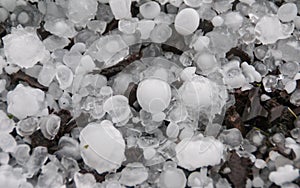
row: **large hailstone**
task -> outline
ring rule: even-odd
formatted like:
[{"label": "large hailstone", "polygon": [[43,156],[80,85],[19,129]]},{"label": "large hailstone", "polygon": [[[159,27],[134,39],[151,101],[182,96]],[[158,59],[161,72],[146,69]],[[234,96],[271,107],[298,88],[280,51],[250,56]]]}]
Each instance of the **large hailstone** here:
[{"label": "large hailstone", "polygon": [[80,133],[79,137],[80,141],[81,155],[85,163],[92,168],[94,168],[99,174],[119,168],[121,164],[125,159],[125,142],[120,132],[113,126],[112,122],[108,121],[109,120],[105,120],[100,123],[94,122],[87,125]]},{"label": "large hailstone", "polygon": [[203,167],[211,165],[212,166],[216,165],[220,163],[223,156],[224,145],[218,140],[217,140],[213,137],[203,137],[197,136],[199,137],[189,138],[184,138],[181,142],[177,144],[175,149],[176,151],[176,156],[178,160],[178,165],[182,167],[191,171],[192,171],[200,167]]},{"label": "large hailstone", "polygon": [[46,61],[49,57],[49,51],[47,51],[44,45],[40,39],[38,37],[33,29],[29,28],[24,29],[24,28],[18,26],[17,28],[13,28],[11,34],[6,35],[3,39],[5,57],[6,55],[8,62],[19,66],[23,68],[28,68],[32,67],[37,63],[40,61]]},{"label": "large hailstone", "polygon": [[7,100],[8,106],[7,111],[19,119],[23,119],[29,116],[34,116],[47,115],[48,113],[47,106],[46,108],[45,101],[45,95],[43,91],[42,90],[33,88],[29,86],[25,86],[21,84],[18,84],[14,90],[8,92],[7,96]]}]

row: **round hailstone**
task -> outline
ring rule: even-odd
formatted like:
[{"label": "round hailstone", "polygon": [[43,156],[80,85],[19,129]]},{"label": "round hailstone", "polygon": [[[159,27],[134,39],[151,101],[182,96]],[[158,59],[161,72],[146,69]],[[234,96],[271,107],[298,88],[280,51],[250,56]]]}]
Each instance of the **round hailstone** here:
[{"label": "round hailstone", "polygon": [[193,8],[198,7],[202,4],[202,1],[200,0],[183,0],[186,5],[191,7],[195,7]]},{"label": "round hailstone", "polygon": [[32,67],[37,63],[40,61],[44,61],[48,59],[49,55],[49,53],[42,42],[38,37],[35,32],[31,31],[30,32],[28,28],[25,29],[21,27],[16,27],[18,28],[13,28],[11,34],[6,35],[3,39],[4,49],[4,53],[7,58],[8,62],[19,66],[22,68],[28,68]]},{"label": "round hailstone", "polygon": [[183,170],[176,168],[169,168],[171,169],[167,169],[162,172],[159,179],[159,183],[160,187],[167,188],[184,188],[186,185],[186,178],[184,173]]},{"label": "round hailstone", "polygon": [[294,19],[297,15],[298,11],[297,6],[293,3],[286,3],[279,7],[277,14],[278,18],[282,21],[285,22],[289,22],[293,20],[294,20]]},{"label": "round hailstone", "polygon": [[44,105],[45,99],[45,95],[43,91],[39,89],[32,88],[29,86],[25,86],[21,84],[18,84],[14,90],[8,92],[7,96],[7,100],[8,106],[7,111],[19,119],[23,119],[29,116],[42,115],[47,115],[48,111],[45,104]]},{"label": "round hailstone", "polygon": [[6,113],[2,110],[0,110],[0,133],[8,133],[12,132],[15,127],[15,124],[13,120],[8,117]]},{"label": "round hailstone", "polygon": [[153,78],[149,78],[139,83],[137,90],[137,98],[138,102],[143,109],[148,112],[155,114],[161,112],[166,109],[169,105],[171,100],[171,89],[168,83],[159,79]]},{"label": "round hailstone", "polygon": [[159,15],[159,14],[161,10],[160,6],[157,2],[153,1],[148,1],[150,2],[147,2],[143,4],[139,7],[139,10],[142,16],[146,19],[152,19]]},{"label": "round hailstone", "polygon": [[186,8],[182,10],[176,15],[174,23],[176,31],[180,34],[183,35],[189,35],[193,33],[198,28],[200,20],[199,15],[197,11],[191,8]]},{"label": "round hailstone", "polygon": [[182,139],[180,143],[178,143],[175,149],[176,151],[176,156],[178,160],[178,165],[182,167],[191,171],[196,169],[200,167],[203,167],[211,165],[211,166],[216,165],[220,163],[223,156],[224,145],[218,140],[217,140],[213,137],[196,137],[192,138],[186,138]]},{"label": "round hailstone", "polygon": [[117,20],[125,18],[131,18],[131,14],[130,10],[131,6],[131,0],[109,0],[109,4],[113,14],[116,20]]},{"label": "round hailstone", "polygon": [[92,168],[94,168],[99,174],[119,168],[121,164],[125,159],[125,142],[120,132],[113,126],[112,122],[108,121],[109,120],[105,120],[100,123],[94,122],[87,125],[80,133],[79,137],[80,141],[81,155],[85,163]]},{"label": "round hailstone", "polygon": [[56,68],[56,78],[59,84],[61,89],[65,89],[69,87],[69,85],[70,87],[73,81],[73,71],[72,73],[71,69],[64,65],[58,65]]},{"label": "round hailstone", "polygon": [[212,102],[213,92],[212,84],[208,79],[203,77],[197,76],[192,79],[192,80],[184,82],[184,84],[179,88],[178,92],[182,101],[185,106],[193,108],[205,107],[210,106]]},{"label": "round hailstone", "polygon": [[129,104],[128,98],[122,95],[114,95],[116,96],[112,96],[105,101],[103,105],[103,109],[105,113],[106,112],[111,116],[113,124],[114,123],[116,123],[127,122],[130,116],[131,116],[131,112]]}]

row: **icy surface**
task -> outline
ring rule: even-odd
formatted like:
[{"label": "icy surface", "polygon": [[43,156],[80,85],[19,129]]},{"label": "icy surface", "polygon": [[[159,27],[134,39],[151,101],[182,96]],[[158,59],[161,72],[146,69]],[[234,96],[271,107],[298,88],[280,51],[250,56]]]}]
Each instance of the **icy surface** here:
[{"label": "icy surface", "polygon": [[121,164],[125,157],[124,153],[125,149],[125,143],[123,138],[121,134],[113,125],[109,120],[105,120],[100,123],[91,123],[86,126],[80,133],[80,138],[81,155],[85,163],[96,170],[100,174],[104,172],[110,171],[118,168]]},{"label": "icy surface", "polygon": [[120,179],[120,183],[127,186],[134,186],[140,184],[146,180],[147,180],[148,176],[148,173],[146,168],[140,163],[130,163],[122,170]]},{"label": "icy surface", "polygon": [[[35,31],[31,28],[27,28],[25,29],[20,26],[21,27],[14,28],[12,29],[12,33],[8,35],[3,38],[4,48],[4,52],[6,57],[10,64],[11,63],[17,65],[23,68],[27,68],[32,67],[37,63],[40,61],[44,61],[48,59],[49,57],[49,53],[46,49],[44,45],[35,33]],[[30,45],[27,44],[30,43]]]}]

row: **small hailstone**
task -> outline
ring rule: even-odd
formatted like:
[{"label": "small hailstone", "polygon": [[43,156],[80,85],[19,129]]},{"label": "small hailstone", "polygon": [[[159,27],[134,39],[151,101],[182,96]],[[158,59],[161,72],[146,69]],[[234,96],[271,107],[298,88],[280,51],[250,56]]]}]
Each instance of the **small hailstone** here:
[{"label": "small hailstone", "polygon": [[81,57],[79,64],[76,69],[75,72],[77,74],[85,74],[93,71],[96,67],[96,66],[92,58],[88,55],[85,55]]},{"label": "small hailstone", "polygon": [[179,7],[183,2],[183,0],[169,0],[169,3],[174,6],[177,7]]},{"label": "small hailstone", "polygon": [[0,132],[3,133],[8,133],[12,132],[15,127],[15,124],[13,120],[8,117],[6,113],[2,110],[0,110]]},{"label": "small hailstone", "polygon": [[48,51],[52,52],[56,50],[61,49],[68,45],[70,42],[70,40],[68,38],[60,37],[54,35],[50,35],[50,36],[43,40],[43,42],[47,50],[50,50]]},{"label": "small hailstone", "polygon": [[38,128],[38,118],[34,117],[28,117],[30,118],[23,119],[18,122],[16,128],[17,133],[21,136],[29,136],[33,134]]},{"label": "small hailstone", "polygon": [[130,13],[131,5],[131,0],[109,0],[109,4],[113,14],[116,20],[117,20],[125,18],[131,18],[131,11]]},{"label": "small hailstone", "polygon": [[178,136],[179,132],[179,128],[178,124],[174,123],[171,122],[167,127],[166,131],[166,135],[170,138],[176,138]]},{"label": "small hailstone", "polygon": [[183,35],[189,35],[193,33],[198,27],[200,22],[200,18],[198,12],[195,10],[191,8],[186,8],[182,10],[176,15],[174,23],[176,31],[180,34]]},{"label": "small hailstone", "polygon": [[290,80],[285,84],[284,89],[285,90],[286,90],[288,94],[291,94],[294,90],[295,92],[295,90],[297,86],[297,82],[294,80]]},{"label": "small hailstone", "polygon": [[298,178],[300,174],[298,169],[293,169],[295,168],[291,165],[286,165],[282,167],[280,167],[276,170],[278,171],[274,171],[269,174],[269,180],[273,182],[277,185],[283,185],[284,183],[291,182],[297,178]]},{"label": "small hailstone", "polygon": [[9,14],[9,13],[5,8],[1,7],[0,10],[0,22],[3,22],[8,18]]},{"label": "small hailstone", "polygon": [[173,168],[171,169],[167,169],[163,171],[160,175],[159,180],[159,187],[164,188],[182,188],[186,187],[186,178],[184,173],[183,170],[177,168]]},{"label": "small hailstone", "polygon": [[42,42],[38,37],[34,31],[30,31],[31,28],[27,28],[25,29],[19,26],[17,28],[13,28],[11,32],[11,34],[6,35],[3,39],[5,57],[6,55],[8,62],[19,66],[22,68],[27,68],[32,67],[37,63],[40,61],[44,61],[49,58],[49,53]]},{"label": "small hailstone", "polygon": [[228,88],[237,88],[241,87],[246,84],[246,79],[244,75],[243,76],[242,71],[239,66],[240,65],[239,61],[235,60],[233,60],[229,62],[222,67],[222,71],[224,76],[225,85],[226,84]]},{"label": "small hailstone", "polygon": [[16,148],[17,144],[13,136],[7,133],[0,133],[0,148],[5,152],[14,152]]},{"label": "small hailstone", "polygon": [[194,76],[196,76],[196,67],[186,67],[180,74],[180,76],[181,80],[186,81],[191,81]]},{"label": "small hailstone", "polygon": [[171,37],[172,33],[172,29],[166,24],[157,24],[151,32],[150,37],[151,40],[155,43],[163,43],[165,42]]},{"label": "small hailstone", "polygon": [[243,72],[248,83],[259,82],[260,82],[262,78],[261,74],[257,72],[253,66],[248,64],[247,62],[243,62],[241,65],[241,68]]},{"label": "small hailstone", "polygon": [[292,94],[290,98],[290,101],[293,105],[300,106],[300,90],[298,89],[296,90],[295,90]]},{"label": "small hailstone", "polygon": [[224,19],[220,16],[215,16],[211,21],[214,26],[217,27],[223,25],[224,21]]},{"label": "small hailstone", "polygon": [[157,2],[153,1],[148,1],[150,2],[147,2],[143,4],[139,7],[139,10],[142,16],[146,19],[152,19],[159,15],[159,14],[161,10],[160,6]]},{"label": "small hailstone", "polygon": [[58,132],[60,127],[61,120],[59,116],[52,114],[49,115],[44,117],[41,117],[39,124],[41,131],[44,137],[52,141]]},{"label": "small hailstone", "polygon": [[77,171],[74,175],[74,181],[77,188],[91,188],[96,184],[96,180],[94,176],[90,173],[82,174],[78,172]]},{"label": "small hailstone", "polygon": [[264,88],[266,92],[272,92],[275,88],[276,90],[277,84],[279,79],[276,76],[272,75],[268,75],[262,79],[262,81]]},{"label": "small hailstone", "polygon": [[146,168],[140,163],[129,163],[121,172],[120,183],[127,186],[135,186],[144,182],[148,177],[148,172]]},{"label": "small hailstone", "polygon": [[186,169],[190,170],[194,170],[200,167],[203,167],[211,165],[216,165],[220,163],[223,156],[224,145],[218,140],[212,137],[204,137],[202,138],[196,137],[191,139],[189,138],[185,138],[178,143],[175,149],[176,151],[176,157],[178,160],[178,165]]},{"label": "small hailstone", "polygon": [[51,33],[60,37],[72,38],[73,37],[76,35],[76,31],[74,27],[74,25],[71,21],[60,18],[56,18],[58,19],[52,19],[46,20],[45,25],[44,23],[45,30],[49,31]]},{"label": "small hailstone", "polygon": [[100,32],[98,33],[103,34],[105,31],[107,26],[107,22],[99,20],[92,20],[87,23],[87,27],[91,30],[95,32]]},{"label": "small hailstone", "polygon": [[95,57],[99,62],[104,61],[105,63],[104,67],[102,68],[107,68],[112,66],[116,64],[125,57],[129,54],[129,50],[128,46],[125,42],[120,35],[107,35],[109,36],[104,36],[99,38],[96,42],[95,40],[95,45],[97,50],[95,53]]},{"label": "small hailstone", "polygon": [[236,128],[232,128],[232,129],[225,130],[220,134],[219,139],[220,140],[225,144],[226,144],[232,147],[236,147],[241,145],[243,140],[243,137],[240,131]]},{"label": "small hailstone", "polygon": [[59,140],[58,144],[59,150],[55,152],[55,155],[58,155],[60,157],[68,157],[77,160],[81,158],[80,154],[80,150],[79,143],[78,141],[70,137],[66,136],[62,136]]},{"label": "small hailstone", "polygon": [[197,51],[201,51],[207,49],[209,47],[210,39],[206,36],[200,36],[198,37],[191,43],[190,47],[192,47]]},{"label": "small hailstone", "polygon": [[38,76],[38,82],[43,85],[48,87],[53,80],[56,74],[56,70],[54,65],[51,63],[46,63],[48,64],[44,64]]},{"label": "small hailstone", "polygon": [[85,163],[92,168],[94,168],[99,174],[119,168],[121,164],[125,159],[125,142],[120,132],[113,126],[112,122],[108,121],[109,120],[105,120],[100,123],[96,123],[96,122],[88,124],[80,133],[80,138],[81,155]]},{"label": "small hailstone", "polygon": [[45,104],[44,103],[45,95],[43,91],[39,89],[35,89],[29,86],[25,86],[21,84],[18,84],[14,90],[8,92],[7,96],[7,100],[8,106],[7,111],[19,119],[23,119],[29,116],[44,115],[42,114],[47,115],[48,111]]},{"label": "small hailstone", "polygon": [[202,3],[202,1],[200,0],[183,0],[183,1],[187,6],[197,8],[195,7],[199,7]]},{"label": "small hailstone", "polygon": [[198,76],[196,77],[195,77],[191,80],[184,82],[184,84],[179,88],[178,92],[180,96],[180,98],[183,102],[185,106],[193,108],[206,107],[211,105],[211,101],[213,96],[212,91],[213,93],[212,83],[207,78]]},{"label": "small hailstone", "polygon": [[243,16],[238,12],[230,12],[226,14],[225,13],[224,23],[226,26],[235,30],[239,29],[242,26],[243,22]]},{"label": "small hailstone", "polygon": [[264,182],[262,178],[258,176],[257,176],[253,178],[252,182],[252,186],[255,187],[263,187],[265,183]]},{"label": "small hailstone", "polygon": [[123,19],[119,20],[118,25],[118,27],[119,31],[120,31],[126,34],[131,34],[135,33],[138,25],[138,20],[139,22],[138,18],[132,18],[128,19]]},{"label": "small hailstone", "polygon": [[203,74],[207,75],[207,74],[212,72],[216,70],[219,66],[219,64],[214,54],[206,53],[199,53],[201,54],[197,54],[195,58],[195,62],[197,66],[201,71]]},{"label": "small hailstone", "polygon": [[297,16],[298,10],[296,4],[292,3],[287,3],[282,5],[281,5],[278,10],[277,13],[278,18],[282,21],[285,22],[289,22],[293,20],[295,20],[293,19]]},{"label": "small hailstone", "polygon": [[106,100],[103,104],[103,108],[104,112],[106,112],[111,116],[113,124],[114,123],[124,123],[125,120],[127,122],[131,116],[131,112],[130,107],[128,103],[128,98],[122,95],[114,95],[116,96],[112,96]]},{"label": "small hailstone", "polygon": [[256,159],[254,164],[256,168],[261,169],[265,168],[267,165],[265,161],[261,159]]},{"label": "small hailstone", "polygon": [[140,20],[138,23],[137,31],[138,30],[139,30],[141,34],[141,39],[148,39],[150,36],[151,32],[154,28],[155,26],[155,22],[151,20],[147,20],[143,19],[145,20]]},{"label": "small hailstone", "polygon": [[279,70],[282,74],[291,78],[293,78],[299,71],[300,67],[298,63],[299,62],[291,61],[287,61],[289,62],[284,63],[279,66]]},{"label": "small hailstone", "polygon": [[283,26],[277,16],[271,15],[267,15],[263,17],[262,17],[257,23],[255,27],[255,31],[257,39],[261,41],[264,44],[270,44],[274,43],[280,39],[284,39],[289,37],[291,33],[285,33],[283,30]]},{"label": "small hailstone", "polygon": [[159,79],[151,78],[149,78],[139,83],[137,90],[137,98],[138,102],[142,108],[148,112],[153,113],[157,113],[161,112],[166,109],[169,105],[171,100],[171,89],[168,83]]},{"label": "small hailstone", "polygon": [[146,160],[149,160],[155,156],[156,152],[157,151],[153,148],[144,148],[143,151],[143,155]]},{"label": "small hailstone", "polygon": [[188,185],[191,187],[199,187],[212,188],[214,187],[212,178],[208,177],[207,174],[207,168],[201,168],[200,172],[194,172],[189,175],[188,180]]},{"label": "small hailstone", "polygon": [[73,73],[70,68],[69,68],[66,66],[61,64],[61,65],[56,66],[56,78],[58,82],[61,89],[66,89],[71,86],[71,85],[73,82]]},{"label": "small hailstone", "polygon": [[30,156],[30,146],[26,144],[20,144],[18,145],[17,145],[15,150],[13,154],[12,154],[13,156],[16,160],[18,164],[22,166],[25,165],[28,160],[29,160]]},{"label": "small hailstone", "polygon": [[71,0],[73,1],[68,1],[67,6],[67,16],[71,22],[72,21],[74,24],[79,25],[84,25],[96,15],[98,2],[95,0],[87,0],[83,1],[79,0]]}]

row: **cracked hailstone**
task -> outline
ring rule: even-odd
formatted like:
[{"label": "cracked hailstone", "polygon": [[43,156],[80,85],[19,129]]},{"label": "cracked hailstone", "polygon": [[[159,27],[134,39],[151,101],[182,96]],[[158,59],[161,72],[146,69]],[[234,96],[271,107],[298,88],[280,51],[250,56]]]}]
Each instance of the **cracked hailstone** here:
[{"label": "cracked hailstone", "polygon": [[176,31],[180,34],[183,35],[189,35],[193,33],[197,29],[199,25],[200,19],[199,15],[197,11],[191,8],[186,8],[182,10],[176,15],[174,23]]},{"label": "cracked hailstone", "polygon": [[22,68],[28,68],[32,67],[37,63],[40,61],[44,61],[48,59],[49,57],[49,53],[42,42],[38,37],[35,32],[32,28],[28,28],[24,29],[24,28],[18,26],[17,28],[12,28],[12,32],[4,37],[3,38],[4,49],[4,53],[7,58],[8,62],[19,66]]},{"label": "cracked hailstone", "polygon": [[120,132],[113,126],[112,122],[108,121],[109,120],[105,120],[100,123],[96,122],[90,123],[81,131],[79,137],[80,141],[81,155],[85,163],[92,168],[93,168],[100,174],[109,171],[114,170],[120,167],[123,160],[125,160],[125,142]]},{"label": "cracked hailstone", "polygon": [[150,79],[146,79],[139,83],[137,90],[137,98],[138,102],[143,109],[148,112],[155,114],[161,112],[166,109],[169,105],[171,100],[171,89],[168,83],[162,80],[154,78],[148,78]]},{"label": "cracked hailstone", "polygon": [[33,88],[29,86],[25,86],[21,84],[18,84],[14,90],[8,92],[7,97],[8,108],[7,109],[8,113],[12,114],[13,115],[19,119],[23,119],[29,116],[47,115],[48,113],[47,106],[46,108],[45,101],[45,95],[43,91],[42,90]]},{"label": "cracked hailstone", "polygon": [[266,15],[259,20],[255,27],[255,31],[257,39],[261,41],[264,44],[270,44],[274,43],[280,39],[284,39],[289,37],[292,31],[286,33],[284,30],[284,28],[277,16],[271,15]]},{"label": "cracked hailstone", "polygon": [[186,138],[182,139],[180,143],[177,144],[175,149],[176,151],[176,156],[178,160],[178,165],[186,169],[190,170],[194,170],[200,167],[203,167],[211,165],[212,166],[216,165],[220,163],[223,156],[224,145],[218,140],[217,140],[213,137],[204,137],[196,136],[198,137],[190,138]]}]

